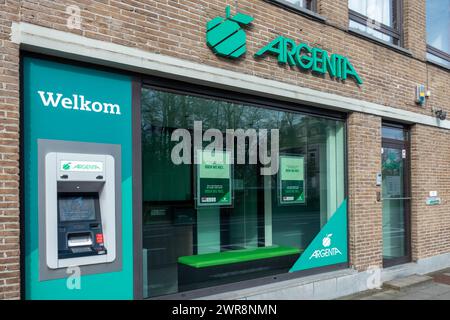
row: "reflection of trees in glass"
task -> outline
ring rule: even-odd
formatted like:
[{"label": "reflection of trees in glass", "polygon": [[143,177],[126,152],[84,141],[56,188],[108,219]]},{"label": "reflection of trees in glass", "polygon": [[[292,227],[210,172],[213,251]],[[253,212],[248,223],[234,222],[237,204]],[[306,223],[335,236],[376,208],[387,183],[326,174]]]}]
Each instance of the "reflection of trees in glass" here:
[{"label": "reflection of trees in glass", "polygon": [[383,160],[382,167],[383,172],[387,175],[399,175],[399,171],[401,166],[401,162],[398,150],[394,150],[386,148],[386,155],[385,155]]},{"label": "reflection of trees in glass", "polygon": [[224,134],[227,129],[280,129],[280,150],[288,150],[302,145],[322,143],[326,140],[329,128],[335,126],[334,120],[328,120],[321,118],[309,117],[296,113],[259,108],[251,106],[206,98],[187,95],[176,94],[144,88],[142,92],[142,125],[143,133],[142,137],[144,146],[151,143],[155,157],[162,150],[170,152],[169,146],[175,145],[170,140],[170,135],[175,128],[185,128],[192,132],[194,121],[202,121],[203,131],[211,128],[220,129]]}]

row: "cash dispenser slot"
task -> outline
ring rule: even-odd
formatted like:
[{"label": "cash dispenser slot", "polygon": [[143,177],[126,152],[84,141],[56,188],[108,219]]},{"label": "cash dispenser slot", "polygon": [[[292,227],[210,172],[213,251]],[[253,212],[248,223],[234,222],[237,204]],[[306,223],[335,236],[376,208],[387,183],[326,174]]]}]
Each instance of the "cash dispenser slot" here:
[{"label": "cash dispenser slot", "polygon": [[86,233],[88,234],[69,234],[68,237],[68,247],[70,248],[77,247],[90,246],[93,244],[92,237],[90,233]]}]

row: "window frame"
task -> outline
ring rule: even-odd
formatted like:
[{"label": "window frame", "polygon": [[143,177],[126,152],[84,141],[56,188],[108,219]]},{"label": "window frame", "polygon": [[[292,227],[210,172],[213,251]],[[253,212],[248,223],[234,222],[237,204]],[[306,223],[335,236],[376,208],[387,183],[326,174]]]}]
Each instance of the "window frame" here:
[{"label": "window frame", "polygon": [[[344,143],[344,197],[348,200],[349,193],[348,184],[348,113],[344,112],[298,104],[282,100],[217,88],[198,83],[192,83],[181,80],[173,80],[164,77],[141,75],[134,85],[133,106],[133,136],[135,152],[133,153],[134,159],[133,165],[137,188],[133,192],[134,196],[133,205],[140,209],[134,222],[134,232],[139,233],[138,237],[142,238],[142,198],[141,194],[142,188],[142,181],[141,126],[141,88],[147,88],[177,94],[183,94],[235,103],[244,103],[256,107],[279,111],[293,112],[306,115],[341,121],[344,123],[345,132]],[[273,285],[278,282],[296,279],[311,275],[315,275],[333,271],[342,270],[350,266],[350,254],[349,221],[347,216],[347,262],[328,265],[289,273],[282,273],[218,285],[153,297],[143,297],[143,278],[144,271],[142,266],[143,260],[142,251],[143,245],[141,239],[134,244],[135,263],[139,273],[134,275],[135,299],[153,300],[168,299],[198,299],[209,295],[222,294],[236,290],[246,289],[263,285]]]},{"label": "window frame", "polygon": [[[428,44],[427,45],[427,53],[447,61],[450,62],[450,54],[443,51],[432,46]],[[433,62],[435,61],[430,61]]]},{"label": "window frame", "polygon": [[[450,52],[446,52],[433,46],[428,43],[428,40],[426,36],[426,52],[438,58],[445,60],[450,63]],[[426,32],[427,34],[428,32],[428,26],[427,24],[425,28]],[[428,59],[427,60],[433,63],[436,63],[432,60]],[[446,66],[447,68],[449,67],[447,66]],[[428,1],[430,0],[425,0]]]},{"label": "window frame", "polygon": [[[299,10],[305,10],[317,13],[317,0],[310,0],[311,2],[311,9],[304,7],[297,6],[290,2],[285,0],[269,0],[272,2],[276,2],[282,5],[291,7],[291,8]],[[304,0],[307,1],[309,0]]]},{"label": "window frame", "polygon": [[[404,46],[403,25],[403,0],[392,0],[391,5],[393,16],[393,27],[388,26],[382,23],[378,22],[376,23],[379,25],[379,29],[373,29],[389,36],[398,41],[398,43],[391,42],[393,43],[388,42],[389,44],[396,46],[402,47]],[[349,22],[353,21],[360,24],[368,25],[368,22],[376,21],[360,13],[349,8],[348,10],[349,14]],[[386,41],[375,36],[373,36],[377,39],[382,42],[387,42]],[[364,34],[367,32],[357,30]],[[349,27],[349,29],[355,29],[350,27]]]},{"label": "window frame", "polygon": [[323,23],[324,22],[326,21],[326,18],[317,12],[318,8],[317,1],[319,0],[311,0],[311,9],[304,8],[304,7],[297,6],[285,0],[262,0],[268,3],[279,7],[288,11],[290,11],[303,16]]}]

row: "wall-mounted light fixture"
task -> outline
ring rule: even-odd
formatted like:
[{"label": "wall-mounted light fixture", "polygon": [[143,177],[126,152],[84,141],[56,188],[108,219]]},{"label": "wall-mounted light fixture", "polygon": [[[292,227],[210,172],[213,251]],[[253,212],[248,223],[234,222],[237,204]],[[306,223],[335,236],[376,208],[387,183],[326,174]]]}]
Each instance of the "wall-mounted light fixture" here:
[{"label": "wall-mounted light fixture", "polygon": [[432,111],[434,114],[438,119],[443,121],[444,120],[447,118],[447,112],[442,109],[434,108],[433,106]]}]

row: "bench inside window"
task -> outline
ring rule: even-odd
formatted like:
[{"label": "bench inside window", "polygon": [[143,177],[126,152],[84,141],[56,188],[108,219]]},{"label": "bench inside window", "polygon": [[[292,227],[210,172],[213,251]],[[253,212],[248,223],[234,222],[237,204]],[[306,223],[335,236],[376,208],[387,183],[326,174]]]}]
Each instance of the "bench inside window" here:
[{"label": "bench inside window", "polygon": [[254,272],[258,272],[261,276],[273,274],[273,270],[278,270],[283,273],[288,271],[299,257],[302,250],[296,247],[280,246],[270,246],[266,247],[262,247],[203,254],[188,256],[183,256],[178,258],[178,284],[182,291],[195,289],[207,286],[222,284],[231,281],[238,281],[245,278],[245,274],[250,270]]}]

